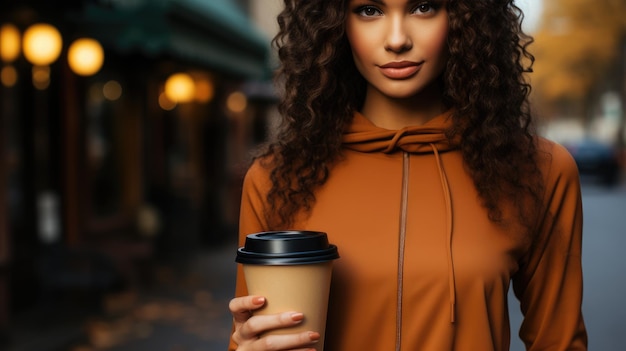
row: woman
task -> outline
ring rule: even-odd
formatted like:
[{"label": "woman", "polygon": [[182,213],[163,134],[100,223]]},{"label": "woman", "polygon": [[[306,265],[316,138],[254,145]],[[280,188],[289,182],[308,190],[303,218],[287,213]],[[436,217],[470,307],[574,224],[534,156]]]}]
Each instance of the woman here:
[{"label": "woman", "polygon": [[[376,350],[508,350],[510,339],[507,297],[510,281],[525,317],[519,333],[528,350],[586,350],[586,333],[581,311],[582,289],[581,256],[582,216],[579,179],[574,162],[563,147],[534,135],[528,98],[530,87],[523,79],[534,59],[525,49],[532,40],[521,31],[522,12],[511,1],[495,0],[414,1],[410,0],[285,0],[285,9],[279,16],[280,31],[275,39],[282,65],[279,74],[284,93],[280,108],[285,122],[278,135],[256,159],[244,181],[240,226],[241,243],[249,233],[282,229],[325,230],[342,255],[334,267],[325,344],[325,351]],[[265,303],[264,297],[247,295],[241,270],[238,277],[236,297],[229,305],[235,321],[231,350],[308,350],[320,337],[316,331],[278,336],[259,336],[266,330],[290,327],[307,317],[296,311],[270,316],[250,316]]]}]

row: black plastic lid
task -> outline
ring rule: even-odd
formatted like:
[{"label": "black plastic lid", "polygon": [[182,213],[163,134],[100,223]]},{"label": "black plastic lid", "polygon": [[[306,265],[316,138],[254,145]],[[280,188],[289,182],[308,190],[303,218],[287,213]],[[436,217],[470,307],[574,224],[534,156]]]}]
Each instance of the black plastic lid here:
[{"label": "black plastic lid", "polygon": [[339,258],[337,247],[335,245],[329,244],[326,233],[313,231],[272,231],[247,235],[244,247],[239,248],[237,252],[236,262],[244,264],[261,265],[283,265],[306,264],[326,262]]}]

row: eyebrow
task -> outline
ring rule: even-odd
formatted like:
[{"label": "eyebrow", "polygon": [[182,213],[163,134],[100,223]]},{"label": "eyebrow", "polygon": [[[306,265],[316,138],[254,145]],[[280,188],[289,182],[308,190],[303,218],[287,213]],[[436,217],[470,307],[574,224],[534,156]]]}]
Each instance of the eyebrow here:
[{"label": "eyebrow", "polygon": [[[368,1],[381,5],[386,5],[384,0],[368,0]],[[409,0],[408,2],[409,4],[413,4],[418,2],[421,0]]]},{"label": "eyebrow", "polygon": [[[384,0],[367,0],[367,1],[375,3],[379,5],[384,6],[386,5]],[[408,0],[409,5],[412,5],[421,1],[422,0]],[[436,0],[434,2],[439,3],[443,3],[446,1],[440,0]]]},{"label": "eyebrow", "polygon": [[[385,5],[385,1],[383,0],[368,0],[366,1],[371,2],[381,5]],[[354,1],[356,0],[352,0]]]}]

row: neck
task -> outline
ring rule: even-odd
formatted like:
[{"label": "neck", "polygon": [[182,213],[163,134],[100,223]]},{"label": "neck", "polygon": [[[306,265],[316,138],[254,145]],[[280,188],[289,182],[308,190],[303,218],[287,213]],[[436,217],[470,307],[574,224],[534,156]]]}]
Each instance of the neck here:
[{"label": "neck", "polygon": [[381,93],[371,86],[368,86],[364,103],[361,113],[374,124],[379,127],[391,130],[397,130],[409,126],[422,125],[437,116],[445,112],[446,108],[443,104],[441,90],[437,87],[433,87],[425,90],[414,96],[407,98],[392,98]]}]

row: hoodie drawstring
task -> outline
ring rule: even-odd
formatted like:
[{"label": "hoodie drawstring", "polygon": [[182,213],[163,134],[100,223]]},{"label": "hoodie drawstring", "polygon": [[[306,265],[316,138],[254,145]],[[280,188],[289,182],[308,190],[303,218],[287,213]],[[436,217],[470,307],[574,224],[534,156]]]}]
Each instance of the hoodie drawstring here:
[{"label": "hoodie drawstring", "polygon": [[436,147],[432,142],[430,145],[434,153],[436,160],[443,192],[446,210],[446,248],[448,267],[448,278],[450,307],[450,313],[451,323],[455,323],[455,308],[456,300],[455,277],[452,252],[452,235],[453,231],[452,224],[452,203],[449,185],[438,149]]}]

